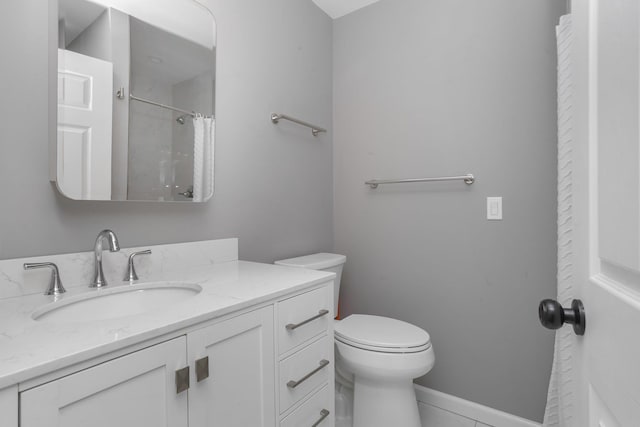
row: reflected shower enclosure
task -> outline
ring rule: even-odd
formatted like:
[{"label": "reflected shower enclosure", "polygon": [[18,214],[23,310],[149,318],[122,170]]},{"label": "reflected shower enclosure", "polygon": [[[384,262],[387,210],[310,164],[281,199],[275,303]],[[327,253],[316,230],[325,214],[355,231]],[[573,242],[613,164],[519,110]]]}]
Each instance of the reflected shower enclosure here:
[{"label": "reflected shower enclosure", "polygon": [[[194,134],[193,117],[190,112],[212,112],[214,87],[212,51],[202,46],[131,17],[131,52],[132,56],[131,79],[131,93],[134,97],[130,100],[129,120],[128,181],[127,185],[128,191],[127,198],[131,200],[172,200],[189,199],[193,186],[193,154]],[[155,105],[137,99],[151,100],[164,106]]]}]

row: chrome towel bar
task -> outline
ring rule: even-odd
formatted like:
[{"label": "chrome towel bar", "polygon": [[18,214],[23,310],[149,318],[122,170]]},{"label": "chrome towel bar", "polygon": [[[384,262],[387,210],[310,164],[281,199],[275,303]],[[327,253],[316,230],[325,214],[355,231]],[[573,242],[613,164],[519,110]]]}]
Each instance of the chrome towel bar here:
[{"label": "chrome towel bar", "polygon": [[321,132],[327,132],[327,130],[318,126],[309,123],[289,116],[284,114],[276,113],[271,113],[271,120],[273,124],[278,124],[279,120],[286,120],[311,128],[311,133],[312,131],[313,136],[317,136]]},{"label": "chrome towel bar", "polygon": [[437,177],[427,178],[403,179],[394,179],[384,180],[376,179],[370,180],[365,182],[365,184],[370,186],[370,188],[375,189],[381,184],[395,184],[408,183],[429,182],[446,181],[463,180],[467,185],[471,185],[475,182],[475,178],[473,174],[467,174],[459,176]]}]

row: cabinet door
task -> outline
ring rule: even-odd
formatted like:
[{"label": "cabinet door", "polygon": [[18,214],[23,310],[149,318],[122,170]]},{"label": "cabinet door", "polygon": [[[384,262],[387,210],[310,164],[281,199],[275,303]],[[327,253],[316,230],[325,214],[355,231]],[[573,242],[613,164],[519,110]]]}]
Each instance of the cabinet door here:
[{"label": "cabinet door", "polygon": [[[269,306],[187,334],[189,359],[193,363],[192,384],[189,394],[189,415],[191,427],[270,427],[275,425],[275,406],[274,385],[275,369],[273,323],[273,308]],[[208,357],[208,377],[198,381],[196,369],[197,361]]]},{"label": "cabinet door", "polygon": [[116,359],[20,393],[20,427],[188,427],[187,392],[176,394],[175,371],[186,366],[186,337],[181,337]]}]

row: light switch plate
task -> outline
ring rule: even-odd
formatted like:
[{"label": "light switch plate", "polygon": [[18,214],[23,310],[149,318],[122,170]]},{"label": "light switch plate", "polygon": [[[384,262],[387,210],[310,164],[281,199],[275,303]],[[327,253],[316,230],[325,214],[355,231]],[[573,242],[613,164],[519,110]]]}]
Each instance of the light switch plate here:
[{"label": "light switch plate", "polygon": [[487,197],[487,220],[503,220],[502,205],[502,197]]}]

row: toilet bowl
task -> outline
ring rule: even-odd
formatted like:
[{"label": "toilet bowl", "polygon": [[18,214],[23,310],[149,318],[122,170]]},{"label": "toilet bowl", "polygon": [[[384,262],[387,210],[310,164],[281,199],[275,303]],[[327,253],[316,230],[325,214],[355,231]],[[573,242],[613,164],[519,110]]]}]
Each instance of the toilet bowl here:
[{"label": "toilet bowl", "polygon": [[[428,333],[415,325],[395,319],[375,315],[353,314],[344,319],[334,321],[334,334],[336,369],[336,427],[386,427],[390,426],[407,427],[421,427],[413,383],[413,379],[427,373],[434,366],[435,358]],[[335,272],[334,308],[336,313],[342,269],[346,259],[343,255],[320,253],[275,262],[279,265]]]}]

